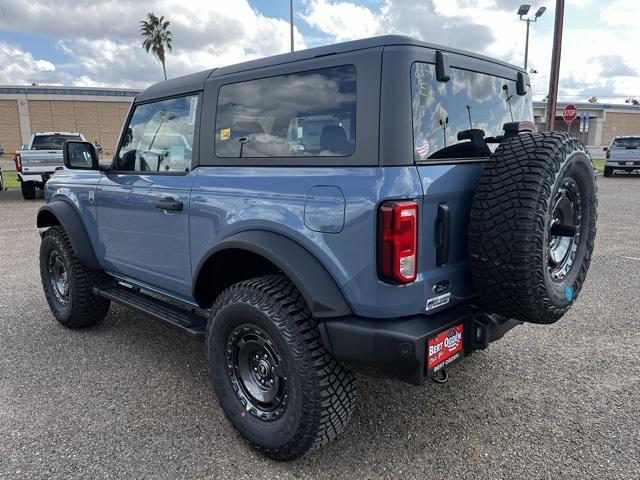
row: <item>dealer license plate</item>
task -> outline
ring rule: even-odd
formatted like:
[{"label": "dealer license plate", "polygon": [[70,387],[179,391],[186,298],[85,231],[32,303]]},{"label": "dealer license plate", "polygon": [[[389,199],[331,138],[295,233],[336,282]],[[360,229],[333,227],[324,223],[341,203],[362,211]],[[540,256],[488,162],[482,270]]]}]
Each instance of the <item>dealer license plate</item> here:
[{"label": "dealer license plate", "polygon": [[635,162],[631,161],[629,161],[625,163],[627,164],[625,165],[631,166],[635,165]]},{"label": "dealer license plate", "polygon": [[458,324],[428,339],[427,344],[427,373],[431,374],[436,372],[457,360],[463,356],[463,324]]}]

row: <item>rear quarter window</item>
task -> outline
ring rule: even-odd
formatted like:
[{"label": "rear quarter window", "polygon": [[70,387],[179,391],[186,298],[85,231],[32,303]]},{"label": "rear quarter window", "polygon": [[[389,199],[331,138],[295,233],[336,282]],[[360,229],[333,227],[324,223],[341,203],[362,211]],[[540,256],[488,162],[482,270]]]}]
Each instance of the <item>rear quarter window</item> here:
[{"label": "rear quarter window", "polygon": [[434,64],[418,63],[412,64],[411,75],[414,151],[415,162],[443,159],[487,157],[496,148],[497,144],[473,141],[468,137],[481,135],[479,140],[502,135],[504,123],[523,121],[534,122],[530,90],[526,96],[517,96],[515,81],[482,73],[453,68],[450,82],[437,82]]},{"label": "rear quarter window", "polygon": [[339,157],[351,155],[355,151],[356,115],[356,66],[347,65],[253,80],[222,86],[219,91],[216,120],[215,149],[217,157],[231,158],[258,157],[266,158],[289,157]]},{"label": "rear quarter window", "polygon": [[640,149],[640,137],[631,137],[627,138],[623,138],[614,140],[612,147],[616,148],[625,149]]},{"label": "rear quarter window", "polygon": [[36,135],[33,139],[31,146],[31,149],[38,150],[62,150],[65,142],[68,141],[80,141],[81,137],[78,135]]}]

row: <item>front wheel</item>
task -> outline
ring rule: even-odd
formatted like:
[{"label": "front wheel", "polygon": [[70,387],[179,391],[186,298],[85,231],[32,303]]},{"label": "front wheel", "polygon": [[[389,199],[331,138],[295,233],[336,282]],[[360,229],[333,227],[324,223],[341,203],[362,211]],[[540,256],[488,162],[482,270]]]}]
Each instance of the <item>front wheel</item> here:
[{"label": "front wheel", "polygon": [[51,310],[55,317],[60,323],[69,328],[80,328],[96,324],[106,318],[110,305],[110,301],[93,294],[93,287],[107,280],[106,275],[99,271],[90,269],[81,264],[75,255],[64,229],[60,226],[55,226],[48,229],[43,236],[40,251],[40,270],[44,293]]},{"label": "front wheel", "polygon": [[210,378],[222,409],[234,426],[247,441],[261,453],[275,460],[293,460],[329,442],[345,427],[351,416],[355,401],[355,391],[352,374],[342,366],[325,350],[320,337],[317,320],[313,318],[302,296],[287,278],[281,275],[270,275],[242,282],[228,288],[221,294],[212,307],[207,339]]}]

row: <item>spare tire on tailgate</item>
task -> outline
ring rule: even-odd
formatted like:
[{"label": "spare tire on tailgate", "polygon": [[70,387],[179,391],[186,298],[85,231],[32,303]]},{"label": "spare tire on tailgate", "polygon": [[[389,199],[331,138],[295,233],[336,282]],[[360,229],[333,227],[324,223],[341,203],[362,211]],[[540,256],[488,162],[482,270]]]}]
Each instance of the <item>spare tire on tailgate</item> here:
[{"label": "spare tire on tailgate", "polygon": [[554,132],[521,134],[505,139],[496,150],[481,177],[475,195],[469,227],[469,250],[472,275],[476,289],[484,309],[503,316],[528,322],[548,324],[557,321],[576,299],[584,282],[591,258],[596,232],[597,200],[595,179],[591,161],[582,142],[570,134]]}]

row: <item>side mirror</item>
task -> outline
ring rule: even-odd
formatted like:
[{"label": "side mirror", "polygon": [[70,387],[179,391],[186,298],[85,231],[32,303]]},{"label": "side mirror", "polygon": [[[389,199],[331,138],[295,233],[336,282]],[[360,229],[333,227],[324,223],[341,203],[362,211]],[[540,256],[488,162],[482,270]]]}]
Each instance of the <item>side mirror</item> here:
[{"label": "side mirror", "polygon": [[99,158],[94,145],[90,142],[76,141],[66,141],[64,145],[63,152],[64,166],[69,169],[92,170],[99,170]]},{"label": "side mirror", "polygon": [[605,152],[609,150],[609,147],[604,146],[606,147],[603,148],[603,152],[604,150]]}]

